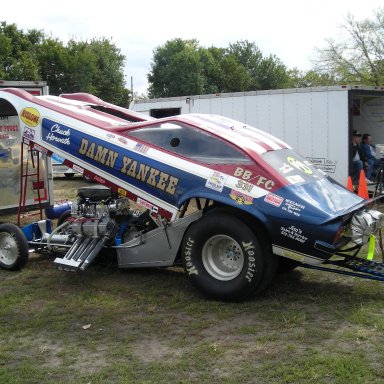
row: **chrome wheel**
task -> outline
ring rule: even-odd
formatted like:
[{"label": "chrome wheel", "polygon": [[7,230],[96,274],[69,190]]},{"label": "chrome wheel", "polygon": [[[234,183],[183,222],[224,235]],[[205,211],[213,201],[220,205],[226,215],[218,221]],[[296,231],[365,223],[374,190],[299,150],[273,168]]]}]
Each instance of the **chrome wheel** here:
[{"label": "chrome wheel", "polygon": [[242,271],[244,264],[244,257],[242,249],[238,243],[231,237],[224,235],[215,235],[207,240],[204,245],[202,251],[202,261],[205,268],[209,274],[217,280],[228,281],[237,277]]},{"label": "chrome wheel", "polygon": [[5,232],[1,233],[0,234],[0,262],[5,266],[10,266],[16,263],[17,260],[19,255],[19,250],[17,242],[14,237],[10,234]]}]

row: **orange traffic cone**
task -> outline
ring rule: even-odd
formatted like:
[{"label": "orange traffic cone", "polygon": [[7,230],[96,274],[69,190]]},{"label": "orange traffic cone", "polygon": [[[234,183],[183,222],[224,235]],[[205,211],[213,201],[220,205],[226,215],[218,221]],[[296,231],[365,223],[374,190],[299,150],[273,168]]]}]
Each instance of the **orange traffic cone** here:
[{"label": "orange traffic cone", "polygon": [[362,198],[367,199],[369,198],[368,191],[365,174],[364,170],[361,170],[359,179],[358,192],[358,196],[360,196]]},{"label": "orange traffic cone", "polygon": [[354,192],[354,190],[351,176],[349,176],[347,180],[347,185],[346,187],[349,191]]}]

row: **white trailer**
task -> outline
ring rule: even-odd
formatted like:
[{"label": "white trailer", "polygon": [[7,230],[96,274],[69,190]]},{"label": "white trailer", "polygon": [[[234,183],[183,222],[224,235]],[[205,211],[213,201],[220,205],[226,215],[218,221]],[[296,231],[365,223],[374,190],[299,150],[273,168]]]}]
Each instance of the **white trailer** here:
[{"label": "white trailer", "polygon": [[[8,104],[0,103],[0,186],[1,190],[0,197],[0,216],[6,214],[14,213],[20,211],[20,193],[25,191],[22,201],[23,209],[30,209],[52,205],[53,200],[52,168],[50,159],[44,152],[40,152],[38,157],[39,161],[38,168],[34,161],[37,158],[36,153],[41,149],[36,147],[32,153],[25,151],[22,153],[21,149],[22,133],[25,127],[22,126],[23,118],[19,119],[17,111],[12,111]],[[0,88],[21,88],[36,96],[44,95],[48,94],[48,87],[45,81],[8,81],[0,80]],[[25,119],[34,118],[34,110],[26,108],[25,113]],[[22,165],[28,164],[28,169],[24,166],[22,171]],[[40,173],[35,175],[37,169]],[[23,172],[23,178],[21,172]]]},{"label": "white trailer", "polygon": [[46,82],[44,81],[18,81],[0,80],[0,88],[20,88],[25,90],[35,96],[47,95],[49,92],[49,87],[48,87]]},{"label": "white trailer", "polygon": [[288,89],[201,95],[141,100],[131,104],[130,109],[156,117],[160,117],[188,113],[203,113],[223,115],[263,130],[283,140],[304,156],[345,186],[350,174],[352,131],[357,130],[362,133],[370,133],[377,146],[379,156],[384,156],[384,87],[350,86],[333,86],[323,87]]}]

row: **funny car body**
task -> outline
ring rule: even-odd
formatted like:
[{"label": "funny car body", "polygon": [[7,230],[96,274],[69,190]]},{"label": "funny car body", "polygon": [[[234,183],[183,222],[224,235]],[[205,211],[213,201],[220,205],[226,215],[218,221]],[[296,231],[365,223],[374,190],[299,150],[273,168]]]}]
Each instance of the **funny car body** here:
[{"label": "funny car body", "polygon": [[32,96],[21,90],[5,89],[0,92],[0,110],[8,111],[2,115],[17,115],[24,135],[23,144],[48,156],[55,154],[63,158],[66,165],[99,183],[78,189],[78,199],[61,216],[54,230],[49,218],[20,228],[10,224],[0,225],[0,267],[11,270],[21,268],[27,261],[28,252],[53,252],[59,270],[84,271],[102,249],[112,257],[117,257],[118,266],[122,268],[183,266],[186,274],[202,293],[213,299],[233,301],[241,300],[266,288],[278,271],[299,265],[326,270],[341,270],[348,274],[379,279],[383,278],[382,265],[368,260],[358,259],[356,250],[371,240],[382,224],[382,213],[369,208],[370,202],[347,190],[303,158],[284,142],[258,129],[221,116],[200,114],[189,114],[159,119],[151,118],[105,102],[89,94],[72,94],[57,96]]}]

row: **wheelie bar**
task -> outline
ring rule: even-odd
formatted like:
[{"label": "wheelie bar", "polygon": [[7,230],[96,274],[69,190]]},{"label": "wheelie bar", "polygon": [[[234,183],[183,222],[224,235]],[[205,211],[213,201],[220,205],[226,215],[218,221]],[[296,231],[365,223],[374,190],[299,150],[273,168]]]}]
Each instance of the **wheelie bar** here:
[{"label": "wheelie bar", "polygon": [[[356,258],[349,258],[342,261],[332,262],[328,262],[327,264],[317,265],[312,265],[304,264],[300,266],[310,269],[319,270],[338,274],[351,276],[360,278],[373,280],[384,281],[384,263],[380,263],[364,259]],[[329,267],[326,265],[331,265],[334,267]]]},{"label": "wheelie bar", "polygon": [[352,270],[361,272],[373,275],[383,277],[384,279],[384,263],[375,262],[370,260],[355,258],[353,259],[345,260],[342,264],[344,267]]}]

